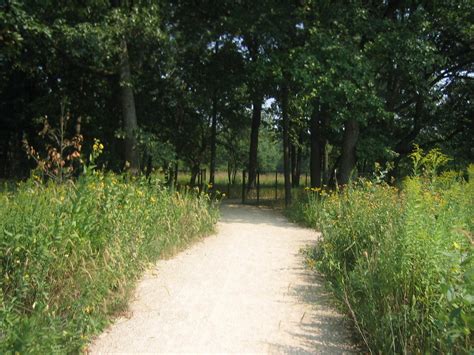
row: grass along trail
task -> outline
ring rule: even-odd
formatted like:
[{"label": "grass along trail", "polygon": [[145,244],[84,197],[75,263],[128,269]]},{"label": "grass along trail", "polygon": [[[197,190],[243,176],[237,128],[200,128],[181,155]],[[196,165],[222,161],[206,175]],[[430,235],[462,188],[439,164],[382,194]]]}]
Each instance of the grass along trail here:
[{"label": "grass along trail", "polygon": [[199,353],[221,352],[230,353],[282,353],[297,354],[330,353],[338,354],[353,351],[349,332],[343,324],[343,317],[329,307],[327,294],[321,282],[314,273],[305,269],[301,248],[316,243],[319,234],[290,223],[282,216],[271,210],[247,206],[227,204],[222,206],[222,217],[216,234],[207,238],[169,260],[161,260],[143,278],[137,287],[135,297],[127,314],[120,318],[90,345],[90,353],[140,353],[186,352]]}]

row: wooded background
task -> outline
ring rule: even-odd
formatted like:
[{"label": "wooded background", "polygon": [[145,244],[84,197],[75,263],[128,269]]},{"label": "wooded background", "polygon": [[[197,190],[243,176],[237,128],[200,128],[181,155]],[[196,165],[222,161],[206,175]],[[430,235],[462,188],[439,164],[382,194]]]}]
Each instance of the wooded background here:
[{"label": "wooded background", "polygon": [[372,173],[376,162],[394,169],[387,174],[397,177],[406,173],[406,158],[415,143],[426,149],[438,147],[453,158],[450,164],[460,169],[473,160],[474,112],[473,108],[474,78],[474,3],[469,0],[437,0],[333,1],[325,0],[263,1],[229,0],[213,1],[79,0],[66,2],[50,0],[0,1],[0,178],[25,178],[37,164],[25,154],[24,139],[43,154],[49,148],[44,135],[39,135],[46,119],[50,127],[59,127],[62,116],[66,136],[83,135],[84,141],[81,153],[87,158],[96,137],[106,146],[98,165],[115,171],[148,172],[153,168],[190,170],[192,185],[201,168],[208,168],[209,183],[214,183],[216,170],[228,170],[231,175],[241,168],[248,171],[250,185],[254,183],[257,170],[284,170],[286,190],[298,185],[301,172],[309,171],[313,188],[332,183],[346,184],[352,175]]}]

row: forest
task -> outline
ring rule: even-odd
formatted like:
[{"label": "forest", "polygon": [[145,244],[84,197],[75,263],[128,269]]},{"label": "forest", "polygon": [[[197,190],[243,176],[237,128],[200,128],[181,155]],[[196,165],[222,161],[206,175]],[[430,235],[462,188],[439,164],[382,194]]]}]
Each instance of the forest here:
[{"label": "forest", "polygon": [[1,287],[0,312],[0,352],[84,351],[89,337],[102,329],[126,304],[135,281],[148,264],[187,245],[192,239],[211,233],[218,218],[218,202],[225,197],[215,186],[234,186],[243,199],[260,181],[260,174],[282,175],[285,214],[292,220],[323,232],[324,242],[308,254],[308,264],[324,274],[341,307],[353,323],[364,351],[391,353],[442,352],[467,353],[473,349],[474,307],[473,273],[474,76],[474,3],[470,0],[260,0],[173,0],[0,0],[0,260]]},{"label": "forest", "polygon": [[[5,1],[1,8],[1,104],[0,176],[4,178],[24,178],[37,164],[25,151],[25,143],[36,148],[42,159],[48,159],[48,130],[59,129],[63,119],[66,137],[82,136],[84,157],[88,155],[96,138],[107,147],[98,164],[114,171],[144,172],[155,168],[172,171],[177,167],[190,172],[190,182],[194,183],[199,169],[207,167],[209,183],[214,183],[216,170],[247,169],[252,185],[258,169],[284,171],[287,190],[298,184],[301,171],[310,173],[312,187],[333,183],[346,184],[352,175],[371,175],[375,162],[392,165],[391,176],[400,177],[407,173],[407,158],[415,143],[425,149],[437,147],[453,158],[452,167],[460,169],[473,161],[473,50],[472,3],[468,1],[359,1],[343,2],[321,1],[194,1],[73,1],[66,4],[55,1]],[[267,141],[267,147],[278,147],[279,151],[269,157],[258,153],[260,140]]]}]

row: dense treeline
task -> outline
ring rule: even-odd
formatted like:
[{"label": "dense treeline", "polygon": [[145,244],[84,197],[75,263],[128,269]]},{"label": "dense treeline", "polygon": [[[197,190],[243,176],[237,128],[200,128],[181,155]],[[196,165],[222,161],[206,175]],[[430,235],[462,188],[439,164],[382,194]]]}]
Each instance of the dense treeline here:
[{"label": "dense treeline", "polygon": [[[299,185],[300,175],[309,171],[311,186],[292,210],[298,218],[322,231],[324,237],[315,255],[319,270],[324,272],[355,324],[368,351],[401,352],[468,352],[472,350],[472,169],[469,182],[454,173],[407,178],[401,191],[380,182],[408,174],[412,158],[424,149],[439,148],[453,159],[443,159],[448,167],[461,172],[474,158],[472,139],[474,135],[474,3],[470,0],[267,0],[173,1],[151,0],[0,0],[0,179],[32,178],[0,193],[0,322],[0,351],[77,352],[125,303],[129,289],[147,263],[213,229],[218,211],[206,195],[187,188],[175,193],[163,187],[151,173],[154,168],[164,169],[167,183],[172,184],[180,168],[190,172],[190,185],[194,185],[202,168],[208,169],[209,187],[214,185],[217,170],[227,169],[230,183],[240,168],[248,171],[248,190],[254,186],[258,170],[284,171],[286,204],[291,202],[291,188]],[[353,176],[375,175],[376,185],[368,181],[329,193],[323,185],[347,184]]]},{"label": "dense treeline", "polygon": [[99,163],[117,172],[127,168],[135,173],[157,167],[172,171],[178,163],[192,172],[192,183],[201,167],[209,167],[211,184],[217,168],[224,166],[231,171],[245,167],[249,172],[249,187],[254,183],[256,170],[267,164],[259,155],[259,132],[265,123],[267,141],[277,133],[281,140],[288,202],[292,184],[297,186],[301,170],[310,169],[312,187],[333,183],[347,183],[351,175],[370,173],[377,162],[392,164],[394,176],[404,173],[406,158],[416,143],[425,148],[438,146],[455,158],[452,163],[462,168],[472,159],[473,113],[473,2],[466,0],[312,1],[199,1],[95,0],[66,2],[51,0],[9,0],[2,3],[0,11],[0,175],[7,178],[26,176],[36,164],[25,153],[25,139],[40,152],[46,149],[43,137],[37,137],[47,117],[50,126],[58,126],[62,116],[68,118],[67,134],[84,136],[83,153],[92,150],[93,138],[99,138],[107,148]]}]

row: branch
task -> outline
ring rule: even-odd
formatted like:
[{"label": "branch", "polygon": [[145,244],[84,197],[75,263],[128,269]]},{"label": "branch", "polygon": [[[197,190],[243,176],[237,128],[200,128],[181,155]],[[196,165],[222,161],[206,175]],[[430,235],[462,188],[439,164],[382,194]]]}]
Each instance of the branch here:
[{"label": "branch", "polygon": [[422,144],[422,145],[420,146],[425,147],[431,146],[438,143],[445,142],[451,139],[463,131],[463,128],[457,128],[449,134],[447,136],[435,139],[432,140]]},{"label": "branch", "polygon": [[[456,72],[463,68],[463,67],[467,65],[472,64],[472,61],[466,61],[461,63],[460,63],[449,68],[448,68],[439,75],[435,76],[435,78],[430,82],[429,83],[429,87],[431,87],[438,83],[438,82],[451,76],[456,76]],[[431,75],[427,75],[426,78],[429,79],[427,78]]]},{"label": "branch", "polygon": [[358,321],[354,311],[353,310],[349,301],[345,285],[343,284],[344,299],[345,303],[349,310],[352,320],[353,318],[354,323],[366,346],[369,351],[370,355],[371,354],[373,353],[365,336],[364,332],[361,328]]},{"label": "branch", "polygon": [[53,43],[53,46],[56,51],[61,54],[63,58],[67,60],[70,64],[77,67],[93,73],[96,74],[109,77],[114,76],[117,74],[117,70],[109,70],[92,66],[91,66],[76,59],[60,47],[55,44],[57,43]]}]

